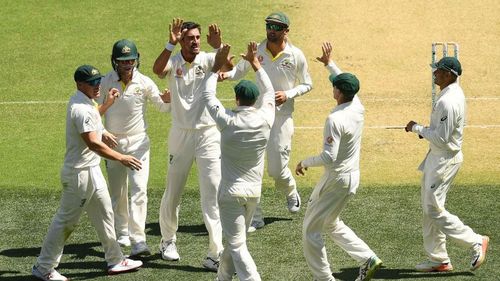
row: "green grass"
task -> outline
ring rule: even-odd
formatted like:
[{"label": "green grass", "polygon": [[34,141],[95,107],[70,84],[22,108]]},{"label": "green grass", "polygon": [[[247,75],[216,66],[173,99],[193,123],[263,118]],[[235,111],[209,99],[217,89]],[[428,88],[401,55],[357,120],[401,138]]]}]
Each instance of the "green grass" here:
[{"label": "green grass", "polygon": [[[65,152],[65,102],[74,91],[73,71],[81,64],[93,64],[104,73],[111,70],[109,59],[112,43],[124,37],[135,41],[141,54],[141,72],[149,76],[162,88],[166,85],[152,73],[152,64],[167,40],[168,24],[174,16],[202,23],[202,37],[206,34],[208,24],[215,22],[221,26],[224,40],[232,45],[234,55],[243,52],[247,42],[264,38],[263,18],[272,11],[281,10],[294,15],[293,24],[321,15],[301,14],[308,1],[219,1],[211,0],[188,3],[170,0],[136,1],[121,2],[100,0],[64,1],[4,0],[0,12],[0,40],[3,45],[0,92],[0,156],[0,280],[31,280],[30,269],[38,254],[47,229],[59,203],[60,193],[59,172]],[[414,154],[419,154],[402,143],[402,139],[381,131],[366,133],[362,161],[362,182],[387,182],[387,176],[396,173],[399,180],[416,184],[400,186],[395,179],[387,184],[372,185],[362,188],[343,214],[345,220],[375,251],[384,261],[386,267],[375,276],[379,280],[484,280],[500,277],[499,256],[495,251],[500,225],[498,218],[500,185],[495,183],[497,160],[485,170],[476,169],[472,172],[459,174],[458,185],[450,191],[448,208],[479,233],[490,235],[492,240],[487,264],[473,275],[468,270],[469,252],[450,242],[449,252],[456,270],[449,274],[424,274],[413,272],[412,267],[424,258],[421,237],[418,177],[415,169],[419,162],[401,155],[389,161],[388,152],[403,147]],[[201,266],[207,247],[207,235],[201,218],[197,177],[193,168],[183,197],[178,244],[182,259],[179,263],[162,261],[157,253],[145,260],[145,266],[138,273],[113,277],[106,276],[102,249],[86,215],[66,246],[60,270],[75,280],[214,280],[214,274],[203,270]],[[270,178],[265,176],[263,202],[268,226],[249,237],[248,244],[263,280],[312,280],[302,254],[301,227],[305,207],[296,216],[286,213],[283,198],[273,190]],[[171,121],[169,115],[161,114],[149,106],[148,111],[149,134],[152,142],[147,234],[150,247],[156,251],[159,243],[158,211],[166,176],[166,141]],[[345,38],[324,30],[331,25],[341,28],[351,27],[348,20],[344,25],[329,24],[316,26],[318,34],[296,32],[306,26],[295,25],[289,37],[301,47],[318,49],[320,42],[332,37],[340,44]],[[320,151],[321,129],[315,130],[297,130],[294,138],[291,167],[305,156]],[[357,273],[357,264],[327,239],[327,247],[332,268],[338,280],[353,280]],[[496,155],[494,131],[486,137],[465,141],[471,147],[489,147],[491,153],[484,155],[471,149],[464,164],[470,167]],[[322,125],[325,116],[312,120],[316,104],[298,103],[295,121]],[[322,169],[311,169],[307,177],[297,178],[302,197],[306,201]],[[232,97],[232,81],[220,85],[218,96],[227,99]],[[402,173],[393,166],[412,166],[411,172]],[[52,103],[22,104],[26,101],[47,101]],[[311,63],[317,53],[306,53]],[[314,91],[322,92],[322,85],[317,83]],[[386,155],[383,163],[377,160],[377,155]],[[324,72],[316,72],[313,79],[324,76]],[[378,142],[392,140],[390,147]],[[373,167],[377,167],[376,173],[367,173]],[[353,36],[346,44],[358,40]],[[208,50],[204,41],[201,48]],[[356,56],[366,48],[357,50]],[[367,114],[367,121],[374,117]]]},{"label": "green grass", "polygon": [[[500,258],[496,251],[496,241],[500,238],[497,232],[500,227],[494,208],[500,195],[500,188],[496,186],[466,187],[456,185],[449,194],[448,209],[481,234],[489,235],[492,241],[486,263],[478,271],[471,273],[468,269],[470,254],[468,250],[459,247],[452,240],[448,245],[449,253],[455,268],[454,272],[441,274],[413,272],[414,265],[424,259],[421,237],[419,195],[419,187],[413,186],[385,187],[363,187],[348,205],[342,216],[344,220],[379,256],[386,266],[375,275],[376,280],[483,280],[500,275],[498,264]],[[86,215],[82,217],[81,223],[68,241],[59,270],[73,280],[161,280],[213,280],[215,274],[204,270],[200,264],[207,250],[207,234],[201,218],[197,186],[189,185],[184,194],[180,216],[180,225],[178,237],[178,248],[182,259],[178,262],[167,262],[162,260],[157,252],[160,235],[158,223],[158,210],[163,187],[156,186],[150,187],[150,197],[147,231],[149,245],[155,253],[144,260],[145,266],[135,273],[111,277],[106,276],[102,249]],[[0,280],[30,280],[30,267],[34,263],[52,216],[56,210],[60,196],[59,190],[49,189],[31,189],[3,188],[0,203],[0,212],[2,219],[2,230],[0,234]],[[311,276],[302,254],[301,229],[304,208],[295,216],[286,211],[283,198],[271,188],[264,188],[263,202],[267,226],[249,236],[248,245],[263,280],[311,280]],[[326,237],[330,264],[337,280],[353,280],[357,274],[357,264]],[[302,198],[308,198],[310,188],[301,188]]]}]

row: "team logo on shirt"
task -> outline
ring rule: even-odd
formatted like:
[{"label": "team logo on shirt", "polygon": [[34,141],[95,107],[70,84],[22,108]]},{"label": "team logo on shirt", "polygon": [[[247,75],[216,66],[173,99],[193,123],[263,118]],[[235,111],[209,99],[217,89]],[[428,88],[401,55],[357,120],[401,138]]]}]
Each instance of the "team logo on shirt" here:
[{"label": "team logo on shirt", "polygon": [[333,142],[333,137],[332,136],[328,136],[326,139],[326,142],[330,144]]},{"label": "team logo on shirt", "polygon": [[205,73],[202,67],[202,66],[199,65],[195,67],[195,75],[199,77],[201,77],[199,76],[203,77]]},{"label": "team logo on shirt", "polygon": [[447,116],[445,116],[440,119],[441,121],[442,122],[446,120],[447,118]]},{"label": "team logo on shirt", "polygon": [[264,59],[262,55],[260,55],[258,56],[258,60],[261,64],[262,63]]},{"label": "team logo on shirt", "polygon": [[291,61],[288,59],[284,59],[280,64],[281,68],[290,70],[293,69],[293,65]]},{"label": "team logo on shirt", "polygon": [[178,77],[182,77],[182,73],[183,75],[182,70],[181,68],[177,68],[176,71],[176,76]]},{"label": "team logo on shirt", "polygon": [[138,87],[134,89],[133,92],[135,95],[141,95],[142,93],[141,89]]},{"label": "team logo on shirt", "polygon": [[90,121],[90,117],[87,117],[84,122],[85,122],[86,125],[89,125]]}]

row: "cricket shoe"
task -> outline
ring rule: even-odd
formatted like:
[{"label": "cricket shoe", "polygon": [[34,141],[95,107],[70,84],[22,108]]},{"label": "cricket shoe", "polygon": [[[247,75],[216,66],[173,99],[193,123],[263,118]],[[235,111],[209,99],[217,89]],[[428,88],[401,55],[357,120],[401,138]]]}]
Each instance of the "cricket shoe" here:
[{"label": "cricket shoe", "polygon": [[360,267],[359,274],[355,281],[367,281],[372,279],[375,273],[382,265],[382,260],[380,260],[377,256],[373,256],[370,258]]},{"label": "cricket shoe", "polygon": [[117,240],[118,244],[123,247],[127,247],[131,246],[131,242],[129,236],[120,236]]},{"label": "cricket shoe", "polygon": [[108,266],[108,274],[111,275],[129,272],[134,271],[141,267],[143,265],[142,261],[130,260],[132,259],[125,258],[119,263],[114,265]]},{"label": "cricket shoe", "polygon": [[479,268],[484,262],[486,258],[486,254],[489,242],[489,237],[487,236],[483,236],[482,239],[482,243],[478,243],[473,246],[472,251],[472,255],[471,266],[470,270],[474,271],[475,270]]},{"label": "cricket shoe", "polygon": [[41,272],[39,270],[36,265],[32,267],[32,275],[37,278],[41,280],[48,281],[68,281],[69,279],[59,273],[54,269],[53,269],[49,272],[45,274],[44,274]]},{"label": "cricket shoe", "polygon": [[134,243],[132,246],[131,252],[131,256],[147,256],[151,255],[151,252],[147,245],[145,241],[140,241],[142,242]]},{"label": "cricket shoe", "polygon": [[453,270],[453,267],[450,262],[446,263],[435,262],[433,261],[428,260],[416,265],[416,270],[422,272],[448,272]]},{"label": "cricket shoe", "polygon": [[294,192],[286,197],[287,201],[287,205],[289,212],[293,213],[297,213],[300,209],[301,204],[301,200],[300,196],[296,190]]},{"label": "cricket shoe", "polygon": [[220,259],[215,259],[210,257],[206,257],[202,264],[204,268],[208,269],[209,270],[215,272],[217,272],[219,267]]},{"label": "cricket shoe", "polygon": [[176,245],[174,241],[165,241],[164,243],[163,239],[160,244],[160,252],[162,259],[169,261],[177,261],[181,258],[180,257],[177,251]]},{"label": "cricket shoe", "polygon": [[265,222],[262,220],[253,220],[251,223],[251,224],[247,230],[248,234],[249,233],[255,232],[258,229],[260,229],[264,227],[265,226]]}]

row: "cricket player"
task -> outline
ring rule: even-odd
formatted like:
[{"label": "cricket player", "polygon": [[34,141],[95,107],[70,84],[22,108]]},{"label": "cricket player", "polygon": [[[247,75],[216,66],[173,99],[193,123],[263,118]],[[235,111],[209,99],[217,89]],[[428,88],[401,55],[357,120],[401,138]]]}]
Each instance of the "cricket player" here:
[{"label": "cricket player", "polygon": [[[292,173],[288,167],[294,130],[292,115],[294,108],[294,99],[309,92],[312,88],[312,81],[308,71],[308,64],[302,51],[295,46],[287,39],[290,23],[289,19],[283,12],[274,12],[265,18],[267,38],[258,45],[257,55],[261,65],[271,79],[275,93],[276,110],[275,119],[267,149],[268,173],[274,179],[276,188],[284,193],[287,199],[287,207],[290,212],[295,213],[299,211],[301,202],[296,187],[296,183]],[[248,61],[242,59],[231,72],[221,74],[221,79],[240,80],[252,67]],[[253,219],[252,226],[249,230],[251,232],[265,225],[261,208],[259,203]]]},{"label": "cricket player", "polygon": [[297,175],[304,175],[305,170],[310,167],[324,166],[325,172],[311,194],[303,223],[303,248],[306,261],[313,274],[315,280],[322,281],[330,281],[334,280],[327,257],[322,233],[327,232],[335,243],[339,246],[361,265],[357,281],[370,280],[383,263],[362,239],[358,237],[340,218],[340,214],[349,200],[356,192],[359,185],[360,177],[359,165],[362,133],[364,121],[364,108],[356,94],[359,90],[359,81],[354,74],[344,73],[330,60],[331,50],[331,43],[323,43],[323,55],[317,59],[325,64],[332,73],[329,78],[333,86],[333,98],[337,101],[337,105],[331,112],[326,120],[323,135],[323,150],[319,155],[310,157],[299,162],[295,171]]},{"label": "cricket player", "polygon": [[[111,149],[100,140],[103,134],[103,128],[100,115],[94,100],[100,96],[99,85],[102,77],[100,73],[95,67],[88,65],[81,65],[74,73],[77,91],[70,99],[67,109],[66,126],[66,152],[63,166],[61,172],[61,179],[63,190],[59,208],[50,226],[36,263],[32,269],[32,275],[42,280],[70,280],[55,270],[62,255],[65,242],[78,224],[81,214],[86,211],[95,229],[104,249],[109,275],[133,270],[142,266],[142,262],[129,259],[124,257],[117,242],[113,225],[114,223],[111,201],[104,178],[99,165],[100,161],[99,155],[112,160],[118,161],[123,165],[131,169],[140,170],[142,166],[141,161],[132,156],[119,153]],[[111,88],[108,95],[113,95],[117,93],[117,89]]]},{"label": "cricket player", "polygon": [[[256,73],[256,79],[259,89],[253,82],[246,80],[240,81],[234,88],[237,107],[232,110],[226,109],[215,96],[218,76],[218,72],[229,57],[230,45],[224,45],[217,53],[212,71],[205,79],[205,87],[202,99],[221,132],[222,168],[222,177],[219,189],[219,203],[222,227],[226,242],[216,280],[232,280],[235,271],[239,280],[261,280],[259,273],[246,245],[246,233],[261,194],[262,179],[264,168],[264,154],[274,119],[275,109],[274,92],[271,81],[257,59],[257,42],[249,42],[246,55],[242,55],[243,59],[249,62]],[[254,107],[260,92],[264,93],[259,107]]]},{"label": "cricket player", "polygon": [[[118,161],[106,160],[106,166],[109,183],[109,187],[115,219],[115,228],[118,243],[123,246],[131,246],[131,256],[144,255],[149,255],[150,251],[146,243],[145,227],[147,212],[147,189],[149,173],[150,153],[150,141],[146,131],[148,126],[145,119],[147,100],[151,102],[159,109],[165,112],[170,110],[169,100],[167,95],[163,96],[153,81],[148,77],[139,72],[139,54],[135,43],[127,39],[123,39],[118,41],[113,45],[111,59],[113,70],[106,75],[101,81],[101,96],[96,100],[101,105],[100,110],[105,111],[104,118],[105,129],[111,134],[110,142],[115,150],[119,152],[132,155],[142,162],[142,170],[128,169]],[[118,98],[113,97],[112,106],[107,107],[105,101],[109,98],[107,94],[108,90],[114,88],[119,90]],[[129,189],[130,187],[130,206],[128,198]]]},{"label": "cricket player", "polygon": [[430,148],[425,158],[418,169],[424,173],[421,182],[421,200],[423,212],[423,241],[424,247],[429,259],[417,265],[415,270],[427,272],[437,271],[442,272],[454,270],[446,249],[446,238],[450,237],[457,241],[460,245],[471,249],[472,255],[470,269],[475,270],[480,267],[485,260],[489,241],[489,237],[476,234],[470,227],[466,225],[456,216],[451,214],[445,209],[446,195],[463,161],[462,146],[466,114],[466,107],[464,94],[456,79],[463,73],[460,62],[455,57],[444,57],[439,61],[432,65],[435,84],[439,86],[441,91],[432,110],[429,127],[425,127],[411,120],[404,129],[408,132],[412,132],[429,141]]},{"label": "cricket player", "polygon": [[[200,100],[202,87],[206,74],[210,73],[214,63],[215,53],[205,53],[200,50],[201,38],[201,28],[199,24],[192,22],[185,22],[181,19],[174,19],[169,27],[170,32],[169,41],[165,48],[155,61],[153,71],[160,77],[166,77],[171,91],[171,103],[172,125],[170,130],[168,143],[169,159],[166,189],[161,201],[159,221],[162,237],[160,248],[162,258],[173,262],[180,259],[176,246],[176,232],[178,228],[178,215],[181,195],[194,160],[197,165],[198,171],[203,219],[209,235],[209,251],[202,265],[207,269],[217,271],[219,260],[219,256],[223,249],[222,242],[222,231],[217,200],[217,193],[221,175],[220,158],[220,133],[217,129],[214,121]],[[210,25],[207,42],[214,48],[219,48],[221,44],[221,32],[217,25]],[[181,46],[181,50],[176,55],[171,56],[173,49],[178,42]]]}]

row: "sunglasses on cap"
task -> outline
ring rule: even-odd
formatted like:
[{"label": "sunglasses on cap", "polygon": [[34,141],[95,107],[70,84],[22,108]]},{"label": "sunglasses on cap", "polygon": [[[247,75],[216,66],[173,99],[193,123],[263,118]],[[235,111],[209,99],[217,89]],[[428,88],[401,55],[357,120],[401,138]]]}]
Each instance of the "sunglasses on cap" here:
[{"label": "sunglasses on cap", "polygon": [[286,26],[276,24],[272,23],[266,23],[266,29],[271,30],[277,31],[281,31],[287,28]]},{"label": "sunglasses on cap", "polygon": [[89,85],[94,87],[100,84],[101,82],[101,78],[99,78],[89,81],[84,82]]}]

